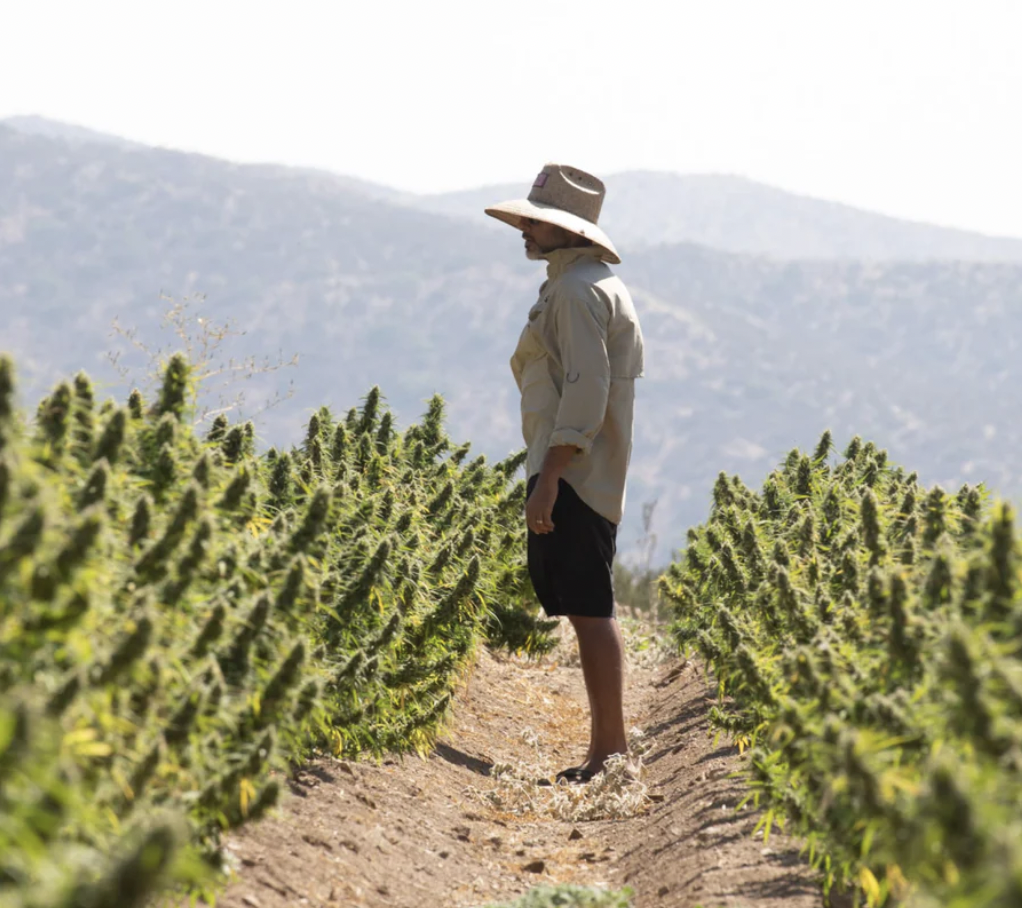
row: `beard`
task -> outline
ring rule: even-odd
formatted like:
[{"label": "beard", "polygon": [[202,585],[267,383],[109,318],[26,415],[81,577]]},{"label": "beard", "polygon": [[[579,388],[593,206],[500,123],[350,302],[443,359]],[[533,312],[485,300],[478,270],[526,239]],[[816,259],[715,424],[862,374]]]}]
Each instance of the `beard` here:
[{"label": "beard", "polygon": [[548,253],[553,250],[543,247],[534,241],[530,241],[525,244],[524,254],[527,259],[531,261],[536,261],[543,260]]}]

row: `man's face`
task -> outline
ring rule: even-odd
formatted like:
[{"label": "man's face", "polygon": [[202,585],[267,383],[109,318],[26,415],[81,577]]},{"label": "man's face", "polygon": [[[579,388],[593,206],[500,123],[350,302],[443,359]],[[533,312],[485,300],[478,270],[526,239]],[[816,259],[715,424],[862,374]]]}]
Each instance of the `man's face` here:
[{"label": "man's face", "polygon": [[530,218],[522,218],[521,223],[526,255],[531,260],[538,260],[543,255],[557,249],[570,247],[574,245],[576,240],[576,235],[556,225]]}]

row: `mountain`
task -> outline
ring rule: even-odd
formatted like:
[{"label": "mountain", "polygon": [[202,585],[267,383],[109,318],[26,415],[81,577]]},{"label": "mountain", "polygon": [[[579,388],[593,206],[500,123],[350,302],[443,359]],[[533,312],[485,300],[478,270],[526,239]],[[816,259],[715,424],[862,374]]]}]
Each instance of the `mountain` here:
[{"label": "mountain", "polygon": [[[300,356],[300,366],[242,383],[252,405],[293,377],[296,397],[260,417],[260,436],[267,445],[293,440],[310,412],[324,403],[343,411],[378,383],[403,423],[417,417],[434,390],[446,394],[451,432],[493,458],[520,446],[516,392],[506,363],[544,273],[523,258],[513,231],[483,231],[467,221],[372,197],[326,174],[265,166],[247,166],[161,149],[128,149],[104,143],[74,143],[0,127],[0,348],[17,356],[26,405],[59,377],[83,367],[123,397],[104,351],[124,349],[122,363],[141,368],[129,345],[110,333],[114,318],[152,340],[167,304],[159,295],[207,297],[200,310],[217,320],[234,319],[244,336],[227,340],[228,355]],[[628,513],[620,534],[622,552],[634,552],[644,502],[658,499],[654,524],[661,559],[684,542],[685,528],[705,517],[717,471],[736,471],[756,485],[793,445],[810,448],[828,426],[843,445],[856,432],[888,448],[892,459],[947,487],[984,480],[1002,494],[1022,498],[1017,389],[1022,381],[1022,265],[967,262],[778,261],[685,243],[635,249],[617,269],[634,294],[647,342],[647,377],[640,381]]]},{"label": "mountain", "polygon": [[122,149],[143,149],[147,146],[113,135],[73,124],[65,123],[34,115],[12,116],[1,121],[2,125],[27,135],[31,135],[60,140],[76,145],[86,143],[110,145]]},{"label": "mountain", "polygon": [[[53,139],[74,145],[89,144],[99,144],[111,146],[121,150],[133,150],[154,151],[152,147],[103,132],[34,115],[8,117],[0,121],[0,128],[6,127],[25,135]],[[250,165],[284,177],[301,174],[334,182],[348,191],[373,199],[383,199],[394,202],[409,202],[418,197],[408,193],[358,178],[333,173],[312,168],[296,168],[273,164]]]},{"label": "mountain", "polygon": [[646,332],[649,369],[642,389],[647,403],[635,447],[649,454],[636,463],[635,484],[649,496],[658,492],[668,513],[706,512],[711,467],[737,473],[756,486],[796,443],[805,450],[829,427],[842,446],[856,433],[888,450],[893,460],[919,471],[924,481],[955,489],[964,482],[982,482],[1003,495],[1022,497],[1022,462],[1010,452],[1022,439],[1018,423],[1017,387],[1022,376],[1022,268],[1014,265],[828,262],[781,263],[726,255],[690,246],[653,249],[633,256],[626,270]]},{"label": "mountain", "polygon": [[[607,196],[600,221],[625,255],[643,246],[693,242],[724,251],[786,259],[955,260],[1022,263],[1022,239],[996,237],[896,219],[845,205],[802,196],[739,177],[726,175],[684,175],[650,172],[628,172],[607,176]],[[496,223],[482,213],[484,207],[496,201],[527,195],[527,185],[497,185],[460,192],[414,197],[410,202],[427,210],[484,223]]]},{"label": "mountain", "polygon": [[[999,237],[894,218],[846,205],[796,194],[738,176],[719,174],[679,174],[639,171],[609,175],[606,179],[608,193],[601,222],[626,256],[642,247],[694,243],[729,252],[785,259],[827,259],[893,261],[921,261],[950,260],[1022,263],[1022,238]],[[528,184],[501,184],[441,194],[417,195],[356,178],[316,170],[260,165],[284,176],[298,172],[316,178],[335,181],[340,188],[365,196],[460,219],[495,230],[505,229],[482,213],[487,204],[528,194]],[[34,116],[19,116],[0,121],[2,125],[27,135],[64,140],[72,144],[95,143],[114,145],[123,149],[147,149],[142,145],[82,127]]]}]

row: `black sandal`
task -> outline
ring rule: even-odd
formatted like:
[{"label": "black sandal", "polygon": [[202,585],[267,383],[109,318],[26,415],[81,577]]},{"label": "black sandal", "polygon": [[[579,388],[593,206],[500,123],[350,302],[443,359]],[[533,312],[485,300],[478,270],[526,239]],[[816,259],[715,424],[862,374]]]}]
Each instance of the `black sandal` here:
[{"label": "black sandal", "polygon": [[556,777],[556,782],[566,782],[572,784],[584,784],[589,782],[595,777],[596,773],[583,767],[571,767],[558,773]]}]

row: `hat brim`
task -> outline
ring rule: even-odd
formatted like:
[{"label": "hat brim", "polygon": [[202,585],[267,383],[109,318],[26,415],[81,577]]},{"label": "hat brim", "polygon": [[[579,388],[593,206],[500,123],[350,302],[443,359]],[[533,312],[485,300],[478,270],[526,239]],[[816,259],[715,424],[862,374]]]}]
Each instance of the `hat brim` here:
[{"label": "hat brim", "polygon": [[588,239],[602,250],[601,258],[608,263],[617,264],[621,263],[621,258],[612,242],[605,232],[594,223],[558,208],[530,201],[525,199],[502,202],[484,209],[486,214],[520,230],[523,228],[522,219],[530,218],[558,226],[570,232]]}]

